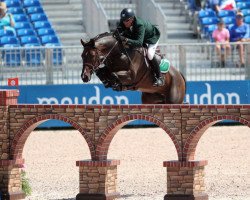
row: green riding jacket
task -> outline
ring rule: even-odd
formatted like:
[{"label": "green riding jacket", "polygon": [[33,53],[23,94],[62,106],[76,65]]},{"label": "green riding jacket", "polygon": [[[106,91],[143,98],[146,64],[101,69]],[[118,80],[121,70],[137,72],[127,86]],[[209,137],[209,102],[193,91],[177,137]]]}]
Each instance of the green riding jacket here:
[{"label": "green riding jacket", "polygon": [[145,20],[143,20],[137,17],[135,17],[134,21],[131,28],[129,29],[127,29],[121,21],[119,24],[118,29],[122,34],[123,36],[128,38],[127,44],[130,46],[135,47],[140,47],[144,45],[142,44],[156,44],[160,37],[160,32],[157,27],[153,25],[149,22]]}]

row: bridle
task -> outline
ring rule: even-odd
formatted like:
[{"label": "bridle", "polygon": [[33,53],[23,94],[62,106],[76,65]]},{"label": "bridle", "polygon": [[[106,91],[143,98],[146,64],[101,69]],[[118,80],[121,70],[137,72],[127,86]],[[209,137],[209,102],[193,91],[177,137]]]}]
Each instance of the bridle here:
[{"label": "bridle", "polygon": [[106,55],[100,50],[98,48],[94,47],[94,50],[96,54],[95,59],[93,63],[84,63],[85,66],[89,66],[89,67],[91,70],[91,72],[95,72],[99,70],[100,68],[104,67],[104,63],[107,59],[111,53],[113,49],[114,49],[118,42],[117,40],[110,50]]}]

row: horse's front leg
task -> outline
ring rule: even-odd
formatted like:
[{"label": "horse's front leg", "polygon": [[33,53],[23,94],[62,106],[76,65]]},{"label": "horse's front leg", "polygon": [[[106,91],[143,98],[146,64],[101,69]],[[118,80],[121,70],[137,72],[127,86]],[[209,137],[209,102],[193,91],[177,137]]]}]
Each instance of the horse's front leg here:
[{"label": "horse's front leg", "polygon": [[110,72],[106,66],[102,68],[100,68],[95,72],[98,77],[102,82],[106,88],[111,87],[112,87],[113,90],[120,91],[122,90],[122,85],[118,77],[114,72]]}]

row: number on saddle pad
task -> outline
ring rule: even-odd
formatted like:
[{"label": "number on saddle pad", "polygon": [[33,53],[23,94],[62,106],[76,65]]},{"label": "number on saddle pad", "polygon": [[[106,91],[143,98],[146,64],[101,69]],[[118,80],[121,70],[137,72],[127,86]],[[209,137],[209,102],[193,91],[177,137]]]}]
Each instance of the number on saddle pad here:
[{"label": "number on saddle pad", "polygon": [[162,58],[160,65],[160,69],[162,73],[167,73],[169,71],[170,67],[170,61],[164,58],[163,60]]}]

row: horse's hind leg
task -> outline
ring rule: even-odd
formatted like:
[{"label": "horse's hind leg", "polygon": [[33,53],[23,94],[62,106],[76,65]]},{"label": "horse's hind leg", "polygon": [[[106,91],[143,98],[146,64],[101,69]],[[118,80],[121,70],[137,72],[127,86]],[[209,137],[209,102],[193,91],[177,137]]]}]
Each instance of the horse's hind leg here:
[{"label": "horse's hind leg", "polygon": [[142,99],[142,104],[163,104],[167,103],[165,101],[165,96],[161,94],[155,93],[148,93],[142,92],[141,101]]},{"label": "horse's hind leg", "polygon": [[182,104],[185,97],[186,86],[185,81],[181,74],[175,69],[172,67],[170,71],[171,76],[174,77],[171,81],[171,85],[169,89],[169,94],[167,99],[166,97],[166,104]]}]

